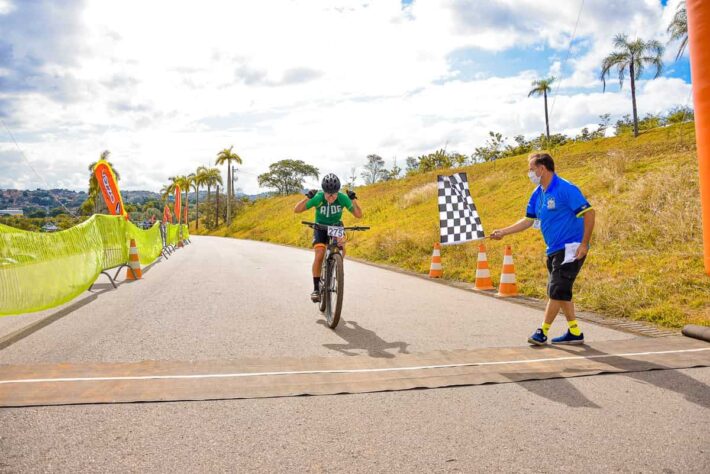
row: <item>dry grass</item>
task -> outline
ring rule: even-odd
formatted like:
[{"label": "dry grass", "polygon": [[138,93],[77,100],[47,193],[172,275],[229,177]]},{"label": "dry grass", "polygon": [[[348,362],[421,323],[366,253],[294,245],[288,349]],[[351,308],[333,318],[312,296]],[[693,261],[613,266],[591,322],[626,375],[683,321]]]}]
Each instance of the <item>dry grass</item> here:
[{"label": "dry grass", "polygon": [[433,182],[415,188],[403,195],[398,204],[401,209],[406,209],[414,205],[423,203],[434,196],[437,196],[438,191],[438,187],[437,183]]},{"label": "dry grass", "polygon": [[[575,299],[581,307],[610,315],[648,321],[667,327],[678,327],[688,323],[710,325],[710,280],[703,272],[699,194],[693,124],[681,124],[644,133],[639,138],[617,137],[567,145],[553,151],[559,174],[579,186],[597,211],[597,222],[590,255],[578,280]],[[362,223],[373,227],[369,232],[352,236],[349,248],[351,255],[424,273],[428,272],[433,242],[438,240],[436,171],[405,179],[359,188],[358,193],[365,215]],[[526,175],[527,163],[525,155],[456,170],[468,172],[471,192],[487,232],[510,224],[524,215],[526,203],[532,190]],[[237,218],[229,231],[220,228],[215,234],[305,246],[310,244],[310,233],[299,221],[312,218],[311,214],[295,215],[291,210],[300,197],[290,196],[257,201]],[[504,244],[512,244],[520,292],[526,295],[545,298],[544,244],[539,231],[530,231],[505,238],[503,242],[487,242],[494,283],[497,283]],[[477,243],[443,248],[442,259],[446,278],[472,282],[475,274]],[[351,216],[346,216],[346,223],[355,221]]]}]

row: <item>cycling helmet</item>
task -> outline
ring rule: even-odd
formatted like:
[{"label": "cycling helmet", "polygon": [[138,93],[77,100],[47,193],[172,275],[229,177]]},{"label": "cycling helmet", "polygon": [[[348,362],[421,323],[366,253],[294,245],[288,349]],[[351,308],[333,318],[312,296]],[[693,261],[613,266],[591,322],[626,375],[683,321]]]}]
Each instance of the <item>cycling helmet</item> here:
[{"label": "cycling helmet", "polygon": [[341,189],[341,184],[339,178],[335,174],[332,173],[325,175],[322,181],[322,188],[324,192],[331,194],[337,193]]}]

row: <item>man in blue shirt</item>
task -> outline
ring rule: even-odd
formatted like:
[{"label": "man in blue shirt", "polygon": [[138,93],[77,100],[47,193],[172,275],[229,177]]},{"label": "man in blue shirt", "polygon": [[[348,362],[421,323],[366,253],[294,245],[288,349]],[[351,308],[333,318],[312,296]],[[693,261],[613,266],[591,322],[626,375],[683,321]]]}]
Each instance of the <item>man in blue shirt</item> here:
[{"label": "man in blue shirt", "polygon": [[547,288],[548,300],[543,324],[527,341],[532,344],[543,345],[547,343],[549,329],[560,309],[564,312],[570,328],[564,335],[552,339],[552,344],[583,344],[584,337],[577,323],[572,298],[572,286],[587,256],[596,213],[577,187],[556,175],[553,158],[547,153],[530,154],[528,176],[536,187],[530,198],[527,208],[526,217],[508,227],[493,231],[490,237],[499,241],[503,236],[523,231],[533,226],[541,229],[547,248],[547,267],[549,275]]}]

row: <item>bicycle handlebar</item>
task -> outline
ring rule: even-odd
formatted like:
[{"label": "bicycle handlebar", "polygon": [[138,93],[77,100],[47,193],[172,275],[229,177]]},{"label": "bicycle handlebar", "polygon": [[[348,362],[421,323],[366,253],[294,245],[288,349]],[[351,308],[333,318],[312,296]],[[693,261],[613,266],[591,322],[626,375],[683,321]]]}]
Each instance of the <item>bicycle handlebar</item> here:
[{"label": "bicycle handlebar", "polygon": [[[302,221],[301,223],[310,227],[317,229],[323,230],[327,230],[327,228],[332,226],[305,221]],[[362,231],[369,230],[371,227],[361,226],[354,226],[350,227],[343,227],[344,230],[357,231]]]}]

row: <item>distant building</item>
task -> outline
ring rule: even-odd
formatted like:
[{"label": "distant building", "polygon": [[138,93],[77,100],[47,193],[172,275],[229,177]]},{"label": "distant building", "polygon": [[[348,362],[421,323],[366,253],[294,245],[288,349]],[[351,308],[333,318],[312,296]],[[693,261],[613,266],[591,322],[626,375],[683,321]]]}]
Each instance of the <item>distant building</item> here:
[{"label": "distant building", "polygon": [[0,215],[22,216],[23,216],[23,210],[21,209],[0,209]]},{"label": "distant building", "polygon": [[45,224],[41,227],[41,231],[44,232],[54,232],[59,230],[59,227],[58,227],[53,223],[50,222]]}]

